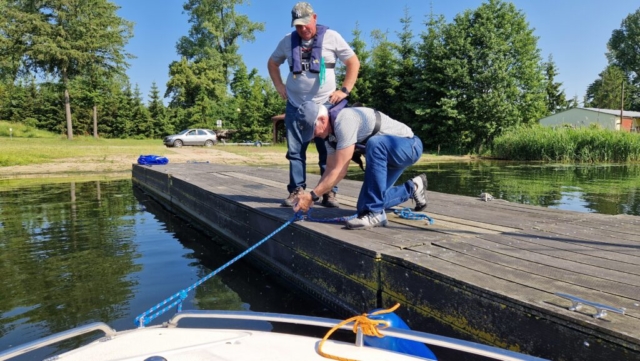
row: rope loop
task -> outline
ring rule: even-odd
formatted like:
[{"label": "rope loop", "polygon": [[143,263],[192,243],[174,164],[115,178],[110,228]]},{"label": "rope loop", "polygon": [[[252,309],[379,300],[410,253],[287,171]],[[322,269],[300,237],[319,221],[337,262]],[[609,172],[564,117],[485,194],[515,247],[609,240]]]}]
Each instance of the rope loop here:
[{"label": "rope loop", "polygon": [[379,327],[387,328],[389,326],[388,322],[379,320],[373,320],[368,317],[371,316],[394,312],[400,305],[398,302],[396,305],[388,309],[379,311],[369,314],[365,313],[361,315],[352,317],[339,323],[330,330],[327,333],[318,345],[318,353],[323,357],[340,361],[358,361],[356,360],[350,359],[325,353],[322,349],[324,343],[336,330],[349,323],[353,322],[353,332],[357,333],[359,327],[366,336],[375,336],[379,338],[385,337],[379,331]]},{"label": "rope loop", "polygon": [[405,208],[401,209],[398,209],[394,210],[394,214],[398,215],[401,218],[409,220],[427,220],[430,225],[434,224],[434,220],[426,214],[424,213],[417,213],[413,212],[410,208]]}]

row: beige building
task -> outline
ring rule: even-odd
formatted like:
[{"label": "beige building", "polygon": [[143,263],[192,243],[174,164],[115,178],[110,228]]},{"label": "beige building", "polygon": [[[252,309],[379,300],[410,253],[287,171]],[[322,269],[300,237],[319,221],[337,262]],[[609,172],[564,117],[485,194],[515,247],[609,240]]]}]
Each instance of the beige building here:
[{"label": "beige building", "polygon": [[557,127],[559,126],[570,125],[574,127],[587,127],[591,124],[599,124],[602,129],[619,130],[630,132],[640,132],[640,112],[634,111],[623,111],[622,118],[620,116],[620,110],[589,108],[573,108],[541,119],[539,122],[542,126]]}]

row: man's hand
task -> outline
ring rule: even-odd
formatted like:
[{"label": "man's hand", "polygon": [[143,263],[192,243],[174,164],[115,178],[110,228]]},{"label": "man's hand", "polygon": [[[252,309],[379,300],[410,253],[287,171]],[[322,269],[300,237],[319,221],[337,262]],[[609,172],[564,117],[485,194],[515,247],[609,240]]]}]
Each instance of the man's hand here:
[{"label": "man's hand", "polygon": [[348,95],[340,90],[336,90],[332,93],[331,94],[329,100],[330,103],[335,104],[336,104],[346,98]]},{"label": "man's hand", "polygon": [[294,200],[294,205],[293,209],[295,213],[296,212],[300,211],[306,212],[310,209],[313,204],[313,201],[310,193],[305,193],[303,190],[302,192],[298,194]]}]

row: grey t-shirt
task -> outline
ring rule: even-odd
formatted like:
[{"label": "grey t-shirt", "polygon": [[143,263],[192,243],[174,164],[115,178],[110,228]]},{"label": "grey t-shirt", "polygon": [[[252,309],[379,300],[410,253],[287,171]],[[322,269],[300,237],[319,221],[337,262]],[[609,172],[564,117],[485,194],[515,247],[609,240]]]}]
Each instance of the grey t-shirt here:
[{"label": "grey t-shirt", "polygon": [[[334,122],[334,133],[337,143],[335,150],[328,141],[327,143],[327,150],[328,154],[333,154],[337,150],[343,149],[366,139],[371,133],[375,127],[376,122],[375,111],[374,109],[362,107],[349,107],[341,110]],[[400,137],[412,138],[414,134],[410,127],[390,117],[383,113],[380,113],[381,117],[381,125],[377,135],[392,135]]]},{"label": "grey t-shirt", "polygon": [[[325,82],[321,88],[320,83],[319,74],[305,71],[300,74],[295,74],[289,72],[286,82],[287,96],[292,105],[296,107],[300,106],[304,101],[311,100],[318,104],[323,104],[327,102],[330,94],[337,89],[335,75],[335,69],[331,69],[327,68],[325,74]],[[343,63],[348,59],[355,54],[349,45],[342,37],[339,33],[328,28],[323,38],[322,50],[322,54],[325,64],[335,64],[338,59]],[[289,67],[293,64],[291,49],[291,35],[289,32],[280,42],[271,56],[272,60],[279,65],[284,63],[286,59]],[[312,39],[302,43],[303,53],[307,50],[307,55],[309,55],[312,45]],[[303,54],[302,61],[306,58],[308,63],[309,56]]]}]

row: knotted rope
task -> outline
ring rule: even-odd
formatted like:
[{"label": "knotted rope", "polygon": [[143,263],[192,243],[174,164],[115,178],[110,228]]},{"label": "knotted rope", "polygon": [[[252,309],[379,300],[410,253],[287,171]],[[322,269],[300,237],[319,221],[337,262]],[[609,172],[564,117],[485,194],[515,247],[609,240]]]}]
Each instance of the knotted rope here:
[{"label": "knotted rope", "polygon": [[328,332],[321,341],[318,346],[318,353],[323,357],[340,361],[358,361],[356,360],[350,359],[328,354],[322,351],[323,344],[336,330],[349,323],[353,322],[353,332],[357,334],[358,328],[361,328],[363,333],[368,336],[375,336],[379,338],[385,337],[382,333],[380,333],[378,328],[381,324],[384,328],[389,327],[389,323],[386,321],[369,319],[370,316],[394,312],[400,305],[398,302],[396,305],[388,309],[379,311],[369,314],[364,313],[364,314],[347,319],[335,326],[330,330]]},{"label": "knotted rope", "polygon": [[[302,213],[298,212],[280,227],[260,241],[220,267],[187,288],[180,291],[172,295],[135,318],[135,324],[140,327],[144,327],[154,319],[163,314],[175,306],[178,306],[177,312],[182,312],[182,303],[187,297],[188,292],[194,289],[232,264],[268,240],[287,226],[296,221],[302,219]],[[178,299],[160,310],[159,309],[167,304],[174,299]]]},{"label": "knotted rope", "polygon": [[417,213],[413,212],[410,208],[405,208],[401,209],[397,209],[393,212],[401,218],[411,220],[427,220],[430,225],[434,224],[434,220],[426,214],[422,213]]}]

